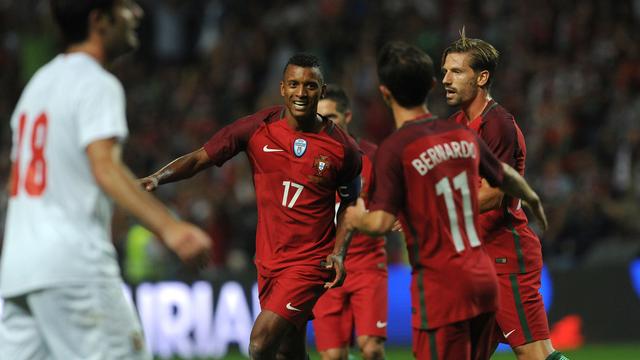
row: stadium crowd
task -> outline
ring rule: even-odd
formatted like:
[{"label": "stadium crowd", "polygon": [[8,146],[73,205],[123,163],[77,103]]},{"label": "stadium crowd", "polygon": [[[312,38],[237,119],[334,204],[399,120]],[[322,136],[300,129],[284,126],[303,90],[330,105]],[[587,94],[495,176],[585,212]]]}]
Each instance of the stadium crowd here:
[{"label": "stadium crowd", "polygon": [[[576,1],[438,0],[316,0],[297,1],[219,0],[140,0],[146,15],[140,28],[143,47],[118,63],[113,70],[126,86],[128,118],[131,132],[124,153],[127,164],[139,176],[153,172],[169,160],[200,147],[213,132],[241,115],[281,101],[276,86],[281,77],[282,65],[292,53],[303,50],[320,56],[329,82],[341,84],[353,99],[356,133],[377,143],[392,130],[393,123],[377,91],[375,53],[388,40],[405,40],[421,47],[438,62],[445,45],[457,38],[463,25],[468,36],[486,39],[498,47],[502,59],[493,96],[516,116],[528,143],[527,178],[539,189],[549,216],[550,228],[542,237],[545,260],[549,266],[572,266],[609,257],[638,255],[640,196],[640,0],[617,1],[614,6],[603,0]],[[240,156],[220,168],[213,168],[188,182],[163,186],[157,194],[182,217],[202,225],[215,240],[210,271],[226,268],[242,271],[250,266],[254,249],[256,206],[248,162]],[[58,48],[54,27],[48,16],[47,0],[0,0],[0,136],[0,173],[9,174],[10,131],[9,117],[21,90],[35,69],[50,59]],[[124,254],[153,248],[154,260],[167,261],[167,253],[124,216],[115,218],[114,239]],[[452,113],[444,101],[444,93],[439,82],[429,100],[431,111],[444,117]],[[403,246],[393,237],[388,244],[390,262],[401,262]],[[0,192],[0,218],[4,220],[7,196]],[[143,278],[171,276],[171,269],[162,274],[141,273]],[[0,176],[0,186],[5,189],[8,176]]]}]

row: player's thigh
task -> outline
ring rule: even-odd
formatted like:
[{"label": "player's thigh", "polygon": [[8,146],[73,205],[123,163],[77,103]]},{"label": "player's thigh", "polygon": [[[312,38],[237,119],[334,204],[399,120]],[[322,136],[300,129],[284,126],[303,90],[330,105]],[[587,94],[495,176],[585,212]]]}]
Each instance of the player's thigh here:
[{"label": "player's thigh", "polygon": [[502,274],[498,275],[500,290],[500,306],[496,314],[498,329],[495,334],[498,341],[509,344],[513,348],[532,342],[549,338],[549,327],[542,297],[539,291],[541,274],[539,270],[523,274]]},{"label": "player's thigh", "polygon": [[92,359],[152,359],[143,339],[141,327],[132,305],[127,301],[120,281],[107,281],[51,288],[32,294],[28,299],[30,307],[39,324],[44,338],[55,358],[72,360],[77,359],[87,360]]},{"label": "player's thigh", "polygon": [[39,330],[35,318],[33,317],[26,301],[26,296],[21,296],[5,300],[2,315],[2,323],[0,326],[0,360],[46,360],[51,359],[48,348]]},{"label": "player's thigh", "polygon": [[495,312],[488,312],[490,313],[481,314],[477,316],[469,321],[470,326],[471,358],[475,360],[489,360],[495,349],[492,339],[496,328]]},{"label": "player's thigh", "polygon": [[325,271],[321,271],[315,268],[297,267],[283,272],[273,277],[262,279],[259,293],[260,305],[263,310],[268,310],[278,315],[294,324],[300,331],[306,328],[307,321],[313,318],[312,312],[315,305],[321,295],[325,293],[324,283],[331,278],[331,274]]},{"label": "player's thigh", "polygon": [[[316,349],[321,352],[322,359],[337,359],[342,357],[336,353],[341,351],[341,349],[349,346],[353,329],[353,317],[349,302],[349,295],[344,286],[339,288],[331,289],[321,296],[313,308],[313,314],[315,318],[313,321],[313,326],[315,333]],[[326,354],[322,353],[328,350],[337,350]]]},{"label": "player's thigh", "polygon": [[388,315],[388,280],[386,272],[379,271],[371,272],[359,272],[351,279],[355,282],[350,300],[350,305],[353,311],[356,327],[356,332],[357,336],[370,336],[385,339],[387,335]]},{"label": "player's thigh", "polygon": [[428,330],[413,328],[413,352],[417,360],[470,360],[472,351],[470,336],[470,326],[469,321],[464,321],[451,324],[449,324],[436,329]]}]

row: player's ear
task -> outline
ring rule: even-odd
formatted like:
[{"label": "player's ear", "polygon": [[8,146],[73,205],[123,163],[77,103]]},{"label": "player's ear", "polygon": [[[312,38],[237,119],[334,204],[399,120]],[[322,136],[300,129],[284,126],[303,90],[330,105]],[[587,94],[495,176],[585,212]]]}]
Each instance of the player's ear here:
[{"label": "player's ear", "polygon": [[352,112],[349,110],[348,109],[345,113],[345,124],[347,125],[351,122],[352,118]]},{"label": "player's ear", "polygon": [[284,81],[280,81],[280,92],[281,96],[283,96],[284,98],[285,94]]},{"label": "player's ear", "polygon": [[320,99],[321,99],[325,98],[326,92],[326,88],[327,88],[326,84],[324,84],[321,86],[321,90]]},{"label": "player's ear", "polygon": [[389,106],[391,105],[392,94],[391,93],[389,89],[384,85],[379,85],[379,90],[382,96],[385,103]]},{"label": "player's ear", "polygon": [[109,25],[112,24],[112,20],[110,16],[105,12],[99,9],[95,9],[89,12],[89,27],[88,36],[90,36],[92,32],[102,35],[106,32]]},{"label": "player's ear", "polygon": [[488,83],[490,76],[490,72],[487,70],[483,70],[479,72],[477,76],[477,85],[481,87],[483,87]]}]

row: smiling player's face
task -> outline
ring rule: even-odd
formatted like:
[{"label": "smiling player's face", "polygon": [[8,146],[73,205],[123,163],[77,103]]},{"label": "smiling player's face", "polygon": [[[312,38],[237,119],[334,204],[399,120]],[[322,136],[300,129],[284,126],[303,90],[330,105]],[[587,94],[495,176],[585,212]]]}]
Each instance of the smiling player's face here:
[{"label": "smiling player's face", "polygon": [[322,80],[322,76],[319,69],[314,67],[304,67],[293,65],[289,65],[285,71],[280,86],[281,94],[284,99],[285,105],[292,116],[297,119],[308,118],[315,118],[317,110],[318,103],[324,92],[325,86]]}]

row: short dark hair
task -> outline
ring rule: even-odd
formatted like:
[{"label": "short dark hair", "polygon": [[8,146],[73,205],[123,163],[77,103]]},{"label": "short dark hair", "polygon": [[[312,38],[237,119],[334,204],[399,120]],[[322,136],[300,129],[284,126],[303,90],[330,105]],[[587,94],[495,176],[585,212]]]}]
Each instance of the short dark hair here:
[{"label": "short dark hair", "polygon": [[461,37],[444,50],[441,61],[443,65],[448,54],[453,53],[468,53],[471,57],[471,62],[470,66],[475,72],[484,71],[484,70],[488,71],[490,75],[486,87],[489,89],[493,81],[494,74],[499,62],[499,53],[495,47],[486,41],[479,39],[467,38],[463,28],[460,33]]},{"label": "short dark hair", "polygon": [[323,80],[320,62],[316,56],[306,53],[298,53],[290,57],[283,70],[283,74],[286,71],[289,65],[293,65],[301,67],[310,68],[316,68],[320,70],[321,80]]},{"label": "short dark hair", "polygon": [[56,22],[60,28],[65,45],[69,45],[81,42],[87,39],[89,30],[89,15],[91,11],[98,10],[107,14],[111,14],[116,0],[51,0],[50,3],[52,13]]},{"label": "short dark hair", "polygon": [[434,68],[432,59],[424,52],[415,46],[402,42],[389,42],[380,49],[377,60],[377,70],[380,83],[388,88],[392,95],[399,105],[406,107],[418,106],[424,103],[433,85],[434,73]]},{"label": "short dark hair", "polygon": [[332,84],[327,85],[323,99],[328,100],[334,101],[336,104],[336,110],[343,114],[350,109],[350,101],[344,90],[340,86]]}]

